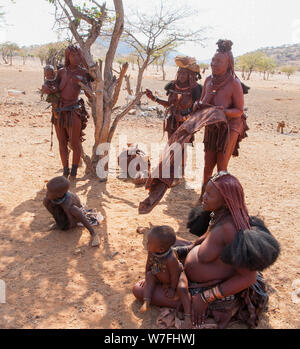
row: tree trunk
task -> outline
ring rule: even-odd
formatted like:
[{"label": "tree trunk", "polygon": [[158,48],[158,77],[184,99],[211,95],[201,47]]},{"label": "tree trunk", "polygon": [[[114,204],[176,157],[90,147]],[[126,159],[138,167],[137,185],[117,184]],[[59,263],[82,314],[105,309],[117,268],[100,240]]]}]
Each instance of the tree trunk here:
[{"label": "tree trunk", "polygon": [[161,64],[161,67],[163,75],[163,81],[167,80],[166,79],[166,73],[164,69],[165,66],[166,56],[164,56]]},{"label": "tree trunk", "polygon": [[128,95],[132,95],[133,94],[133,90],[131,88],[130,75],[125,75],[126,88]]},{"label": "tree trunk", "polygon": [[247,80],[250,80],[250,76],[251,76],[252,71],[251,68],[248,74]]},{"label": "tree trunk", "polygon": [[5,64],[9,64],[8,63],[7,57],[3,54],[2,53],[2,57]]},{"label": "tree trunk", "polygon": [[150,58],[149,56],[148,56],[141,67],[139,65],[139,70],[138,74],[136,90],[135,94],[136,96],[141,92],[142,82],[144,72],[148,65]]},{"label": "tree trunk", "polygon": [[97,64],[95,72],[96,74],[95,91],[95,99],[92,106],[92,114],[94,122],[95,127],[94,134],[94,138],[95,140],[92,153],[92,165],[94,171],[97,165],[97,157],[96,152],[97,148],[100,143],[100,135],[102,130],[104,119],[103,104],[104,82],[102,78],[102,62],[99,63],[101,64]]}]

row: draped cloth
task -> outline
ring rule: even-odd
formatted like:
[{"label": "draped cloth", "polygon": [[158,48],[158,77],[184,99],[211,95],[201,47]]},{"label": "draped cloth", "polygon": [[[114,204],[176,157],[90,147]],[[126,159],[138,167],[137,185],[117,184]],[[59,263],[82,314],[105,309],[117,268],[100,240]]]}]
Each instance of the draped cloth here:
[{"label": "draped cloth", "polygon": [[174,133],[169,140],[160,159],[159,165],[154,170],[151,174],[146,183],[146,189],[149,190],[149,195],[139,206],[139,214],[146,214],[151,212],[154,207],[158,204],[168,189],[171,187],[174,180],[178,175],[178,166],[174,166],[174,164],[181,164],[182,155],[185,143],[190,143],[194,134],[199,131],[204,127],[210,125],[224,125],[228,125],[226,116],[224,112],[216,107],[207,104],[203,104],[200,109],[191,115],[189,119],[184,122]]},{"label": "draped cloth", "polygon": [[[242,291],[236,295],[230,300],[225,299],[216,301],[210,304],[209,305],[207,314],[208,318],[205,322],[199,329],[214,329],[219,328],[220,313],[225,321],[223,324],[222,328],[227,328],[229,324],[234,321],[238,321],[244,324],[249,328],[256,328],[261,320],[263,315],[268,309],[269,296],[268,296],[266,283],[261,273],[257,273],[256,282],[248,288]],[[181,329],[182,322],[179,318],[176,310],[169,308],[162,308],[156,320],[156,325],[161,329]]]}]

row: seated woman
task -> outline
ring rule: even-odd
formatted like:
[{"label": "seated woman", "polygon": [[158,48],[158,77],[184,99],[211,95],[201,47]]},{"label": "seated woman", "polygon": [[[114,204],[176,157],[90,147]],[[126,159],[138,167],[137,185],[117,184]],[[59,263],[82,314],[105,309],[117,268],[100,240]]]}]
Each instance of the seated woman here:
[{"label": "seated woman", "polygon": [[[239,181],[227,172],[223,171],[219,173],[208,182],[203,198],[203,210],[212,212],[208,228],[200,238],[192,245],[177,248],[177,254],[184,265],[184,271],[177,289],[186,294],[187,302],[191,297],[192,311],[192,322],[195,327],[201,326],[208,315],[213,317],[220,328],[226,328],[233,316],[246,323],[251,327],[257,326],[260,316],[265,309],[268,299],[263,278],[259,272],[267,268],[275,262],[280,252],[279,244],[260,220],[249,216],[245,205],[243,189]],[[180,303],[179,297],[168,298],[158,284],[153,293],[151,304],[159,306],[179,309]],[[144,282],[140,281],[134,286],[133,291],[136,298],[142,301]]]}]

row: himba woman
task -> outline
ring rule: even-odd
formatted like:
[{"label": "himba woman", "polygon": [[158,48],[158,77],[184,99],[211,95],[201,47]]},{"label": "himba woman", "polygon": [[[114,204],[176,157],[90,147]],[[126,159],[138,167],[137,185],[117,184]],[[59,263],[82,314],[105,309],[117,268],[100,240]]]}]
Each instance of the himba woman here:
[{"label": "himba woman", "polygon": [[147,89],[146,94],[148,98],[166,108],[166,115],[168,116],[164,127],[168,134],[168,139],[188,117],[191,112],[192,112],[194,103],[200,100],[202,90],[202,86],[196,82],[201,78],[200,71],[200,67],[196,62],[195,58],[181,56],[177,56],[175,59],[176,64],[179,68],[177,72],[176,79],[165,86],[165,90],[167,91],[168,101],[162,100],[154,96],[151,90]]},{"label": "himba woman", "polygon": [[[44,84],[42,88],[42,93],[47,94],[53,94],[55,91],[60,93],[60,98],[58,102],[58,107],[52,114],[52,123],[54,124],[59,144],[60,155],[63,167],[63,175],[67,178],[70,174],[70,179],[76,178],[79,163],[82,151],[82,144],[84,133],[82,132],[86,127],[88,115],[85,109],[83,99],[78,99],[81,91],[81,88],[78,82],[88,84],[93,80],[87,71],[88,66],[80,48],[70,45],[65,51],[65,66],[57,71],[56,82],[58,87],[57,91],[50,89]],[[69,162],[69,158],[68,141],[73,151],[72,167],[70,172]]]},{"label": "himba woman", "polygon": [[[200,104],[210,104],[218,107],[225,112],[227,118],[228,124],[210,125],[205,128],[204,141],[205,160],[204,169],[203,184],[200,202],[205,190],[205,186],[212,175],[215,167],[217,164],[217,171],[227,171],[228,164],[231,156],[238,156],[239,142],[247,136],[245,132],[249,129],[246,123],[246,118],[244,112],[244,93],[247,93],[249,88],[242,84],[235,73],[234,66],[234,60],[231,49],[233,43],[229,40],[219,40],[217,43],[218,49],[211,62],[212,75],[207,78],[204,84]],[[197,101],[194,106],[194,112],[200,106]]]},{"label": "himba woman", "polygon": [[[200,67],[196,62],[195,58],[183,56],[176,56],[175,61],[176,65],[179,67],[177,72],[176,79],[165,86],[165,90],[167,91],[168,101],[162,100],[154,96],[148,88],[146,91],[146,96],[150,99],[166,108],[165,114],[167,117],[164,122],[164,132],[167,131],[168,141],[172,135],[187,119],[193,110],[194,103],[201,100],[200,99],[202,92],[202,86],[196,82],[201,79],[200,71]],[[184,174],[185,160],[182,153],[182,174]],[[173,186],[179,184],[180,180],[178,178],[174,180]]]},{"label": "himba woman", "polygon": [[[201,237],[192,244],[175,248],[178,256],[184,267],[177,288],[177,295],[171,299],[166,296],[162,287],[158,284],[153,293],[151,304],[162,307],[179,309],[180,305],[179,296],[185,304],[184,309],[190,309],[185,315],[185,326],[193,327],[199,327],[204,324],[207,316],[213,317],[219,328],[225,328],[233,317],[245,323],[250,327],[256,327],[268,302],[268,296],[263,278],[260,272],[273,264],[276,260],[280,252],[280,246],[261,220],[256,217],[250,217],[245,204],[243,188],[237,178],[224,171],[209,179],[203,196],[202,211],[197,208],[193,209],[189,218],[189,225],[193,233],[197,233]],[[143,300],[144,281],[140,281],[134,286],[133,291],[136,298]],[[203,211],[213,212],[204,227],[203,223]]]}]

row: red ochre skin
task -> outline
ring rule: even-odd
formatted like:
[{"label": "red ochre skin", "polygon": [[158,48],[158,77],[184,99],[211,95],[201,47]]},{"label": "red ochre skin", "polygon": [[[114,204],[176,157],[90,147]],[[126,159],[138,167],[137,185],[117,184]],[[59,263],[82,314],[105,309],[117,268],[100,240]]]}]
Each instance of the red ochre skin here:
[{"label": "red ochre skin", "polygon": [[[184,271],[186,278],[182,277],[178,285],[178,290],[185,293],[188,288],[187,280],[198,284],[202,287],[212,287],[221,284],[223,294],[225,297],[239,293],[255,283],[256,279],[256,273],[247,269],[239,269],[222,262],[221,257],[222,252],[225,246],[232,243],[237,233],[237,230],[230,214],[221,219],[218,223],[210,229],[192,245],[184,264]],[[205,210],[217,212],[225,208],[225,204],[224,199],[212,182],[208,182],[203,198],[204,206]],[[161,285],[157,285],[153,293],[151,304],[162,307],[178,308],[180,304],[178,293],[173,299],[167,298]],[[208,306],[199,294],[192,297],[192,318],[195,326],[201,325],[205,320]],[[144,290],[144,281],[139,281],[133,288],[133,293],[137,299],[143,300]],[[219,328],[227,326],[228,314],[224,314],[224,319],[220,318]]]}]

